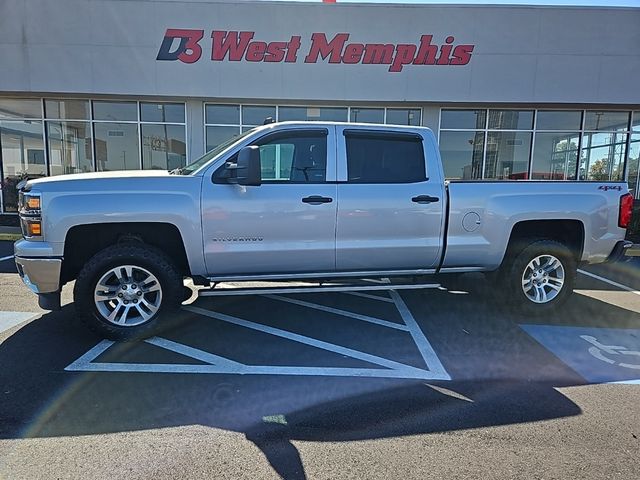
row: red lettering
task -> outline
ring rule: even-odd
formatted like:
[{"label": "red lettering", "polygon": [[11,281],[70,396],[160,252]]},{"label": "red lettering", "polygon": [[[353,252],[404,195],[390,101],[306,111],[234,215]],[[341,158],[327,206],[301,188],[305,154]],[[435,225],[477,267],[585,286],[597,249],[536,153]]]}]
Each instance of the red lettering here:
[{"label": "red lettering", "polygon": [[453,53],[453,59],[448,63],[451,65],[464,65],[468,64],[471,58],[474,49],[474,45],[459,45],[454,48]]},{"label": "red lettering", "polygon": [[400,72],[404,66],[413,62],[416,51],[416,45],[412,44],[398,44],[396,50],[396,54],[392,64],[389,68],[389,72]]},{"label": "red lettering", "polygon": [[446,45],[441,46],[440,56],[435,64],[440,65],[448,65],[450,61],[450,55],[452,48],[451,44],[454,40],[454,36],[449,36],[445,39]]},{"label": "red lettering", "polygon": [[363,64],[390,64],[392,63],[394,48],[395,48],[393,44],[365,44],[365,50],[364,57],[362,61]]},{"label": "red lettering", "polygon": [[264,59],[265,62],[282,62],[285,56],[285,52],[287,47],[287,42],[272,42],[268,44],[266,52]]},{"label": "red lettering", "polygon": [[174,29],[167,29],[165,36],[168,37],[181,38],[184,45],[181,43],[182,50],[177,57],[181,61],[188,64],[194,63],[199,60],[202,54],[202,49],[198,42],[204,37],[204,30]]},{"label": "red lettering", "polygon": [[434,65],[436,60],[436,56],[438,52],[438,47],[434,45],[431,45],[432,35],[422,35],[420,42],[420,47],[413,63],[417,65]]},{"label": "red lettering", "polygon": [[354,64],[359,63],[362,57],[364,50],[364,45],[356,43],[354,44],[349,44],[345,47],[344,54],[342,58],[343,63],[348,64]]},{"label": "red lettering", "polygon": [[263,61],[267,48],[267,44],[264,42],[250,42],[245,55],[245,59],[250,62],[259,62]]},{"label": "red lettering", "polygon": [[293,63],[297,61],[297,52],[301,45],[300,38],[302,37],[298,36],[292,36],[290,41],[288,44],[287,53],[285,59],[285,63]]},{"label": "red lettering", "polygon": [[211,60],[216,61],[222,61],[228,55],[229,61],[241,61],[247,48],[248,44],[254,36],[254,32],[240,32],[240,39],[238,39],[238,31],[216,31],[214,30],[211,35],[212,39],[212,49]]},{"label": "red lettering", "polygon": [[316,63],[319,55],[323,59],[329,58],[329,63],[340,63],[342,50],[346,41],[348,40],[350,35],[347,33],[336,34],[334,38],[328,43],[325,33],[312,33],[312,44],[309,53],[305,59],[305,63]]}]

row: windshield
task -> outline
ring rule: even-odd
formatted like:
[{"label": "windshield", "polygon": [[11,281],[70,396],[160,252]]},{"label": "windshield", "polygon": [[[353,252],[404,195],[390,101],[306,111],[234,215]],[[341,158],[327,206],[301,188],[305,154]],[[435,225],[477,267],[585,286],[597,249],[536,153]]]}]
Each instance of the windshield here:
[{"label": "windshield", "polygon": [[233,144],[239,141],[251,133],[255,131],[255,127],[237,136],[235,136],[220,144],[189,165],[171,171],[172,174],[189,175],[201,168],[204,165],[217,156]]}]

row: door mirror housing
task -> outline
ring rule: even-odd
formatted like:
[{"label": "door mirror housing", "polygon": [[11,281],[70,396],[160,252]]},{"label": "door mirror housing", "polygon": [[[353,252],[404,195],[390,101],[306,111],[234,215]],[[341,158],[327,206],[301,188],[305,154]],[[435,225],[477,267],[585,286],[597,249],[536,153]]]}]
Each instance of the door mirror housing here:
[{"label": "door mirror housing", "polygon": [[238,155],[236,169],[236,180],[239,185],[248,186],[261,186],[261,169],[260,148],[257,146],[248,146],[241,149]]}]

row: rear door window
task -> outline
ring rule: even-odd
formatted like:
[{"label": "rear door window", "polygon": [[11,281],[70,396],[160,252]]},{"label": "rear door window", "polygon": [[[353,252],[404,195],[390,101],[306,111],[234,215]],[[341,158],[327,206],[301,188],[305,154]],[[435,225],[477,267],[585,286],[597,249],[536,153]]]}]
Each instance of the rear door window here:
[{"label": "rear door window", "polygon": [[345,131],[347,159],[348,183],[414,183],[426,181],[426,175],[425,160],[422,139],[419,135],[409,134],[395,134],[355,131]]}]

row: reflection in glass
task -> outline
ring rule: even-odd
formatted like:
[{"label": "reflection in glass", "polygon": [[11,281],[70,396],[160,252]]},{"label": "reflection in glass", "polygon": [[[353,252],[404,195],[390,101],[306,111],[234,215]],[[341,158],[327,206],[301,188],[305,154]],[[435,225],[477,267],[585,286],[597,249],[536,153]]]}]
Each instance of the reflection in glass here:
[{"label": "reflection in glass", "polygon": [[529,130],[533,128],[533,111],[525,110],[526,111],[510,110],[489,110],[489,116],[488,129],[495,129],[518,130]]},{"label": "reflection in glass", "polygon": [[276,118],[276,106],[242,106],[242,121],[243,125],[253,125],[251,126],[263,125],[266,119],[270,117],[275,120]]},{"label": "reflection in glass", "polygon": [[543,111],[541,110],[537,112],[536,125],[536,130],[557,130],[566,131],[579,130],[581,127],[582,111]]},{"label": "reflection in glass", "polygon": [[386,116],[386,124],[406,125],[415,126],[421,126],[421,109],[396,109],[388,108]]},{"label": "reflection in glass", "polygon": [[226,141],[233,137],[240,135],[240,128],[236,126],[213,126],[211,127],[206,127],[206,146],[207,152]]},{"label": "reflection in glass", "polygon": [[141,112],[141,121],[146,122],[180,123],[185,123],[185,103],[147,103],[143,102],[140,104]]},{"label": "reflection in glass", "polygon": [[97,120],[120,121],[138,121],[137,106],[137,102],[117,102],[95,101],[93,103],[94,119]]},{"label": "reflection in glass", "polygon": [[640,131],[640,109],[639,111],[635,111],[633,112],[632,129],[634,131]]},{"label": "reflection in glass", "polygon": [[148,169],[172,170],[186,165],[186,156],[185,127],[181,125],[170,125],[144,124],[141,126],[142,132],[142,146],[143,168]]},{"label": "reflection in glass", "polygon": [[484,129],[486,126],[486,110],[462,110],[454,109],[450,110],[444,109],[441,112],[441,129]]},{"label": "reflection in glass", "polygon": [[88,120],[90,119],[90,115],[89,100],[57,100],[45,99],[45,114],[46,118],[51,119]]},{"label": "reflection in glass", "polygon": [[629,188],[636,198],[638,198],[637,186],[638,184],[638,175],[640,160],[640,134],[632,134],[631,139],[627,164]]},{"label": "reflection in glass", "polygon": [[487,139],[484,179],[499,179],[503,180],[512,179],[527,179],[528,173],[528,164],[531,145],[531,140],[532,134],[529,132],[489,132]]},{"label": "reflection in glass", "polygon": [[95,139],[96,162],[98,171],[110,171],[140,169],[138,130],[137,124],[109,123],[94,123]]},{"label": "reflection in glass", "polygon": [[618,133],[584,133],[582,140],[582,147],[580,159],[579,180],[609,180],[618,181],[623,179],[623,172],[627,135]]},{"label": "reflection in glass", "polygon": [[481,174],[484,146],[484,132],[441,132],[440,137],[440,150],[446,179],[481,179]]},{"label": "reflection in glass", "polygon": [[578,155],[579,132],[569,132],[539,133],[535,133],[535,144],[531,178],[538,180],[575,180]]},{"label": "reflection in glass", "polygon": [[48,139],[51,175],[54,175],[89,172],[93,171],[93,159],[91,143],[90,122],[63,122],[47,121],[46,124]]},{"label": "reflection in glass", "polygon": [[38,99],[22,99],[0,98],[0,119],[9,119],[14,118],[18,119],[23,118],[28,118],[39,119],[42,117],[41,106],[41,101]]},{"label": "reflection in glass", "polygon": [[288,143],[279,143],[277,144],[269,144],[260,146],[261,170],[261,180],[290,180],[294,154],[295,149],[294,144]]},{"label": "reflection in glass", "polygon": [[384,108],[351,108],[350,113],[350,121],[353,122],[367,123],[384,124]]},{"label": "reflection in glass", "polygon": [[278,117],[279,121],[347,121],[348,114],[347,116],[348,109],[345,107],[298,107],[284,106],[279,108]]},{"label": "reflection in glass", "polygon": [[240,105],[219,105],[209,104],[205,106],[205,122],[208,124],[223,124],[240,125]]},{"label": "reflection in glass", "polygon": [[627,130],[628,126],[630,112],[608,111],[587,111],[585,115],[585,124],[584,129],[588,131],[589,130],[595,131],[600,130]]},{"label": "reflection in glass", "polygon": [[47,175],[45,161],[42,122],[38,121],[0,121],[0,136],[1,156],[3,164],[2,192],[5,211],[13,212],[17,211],[17,191],[16,186],[23,178],[33,178]]}]

